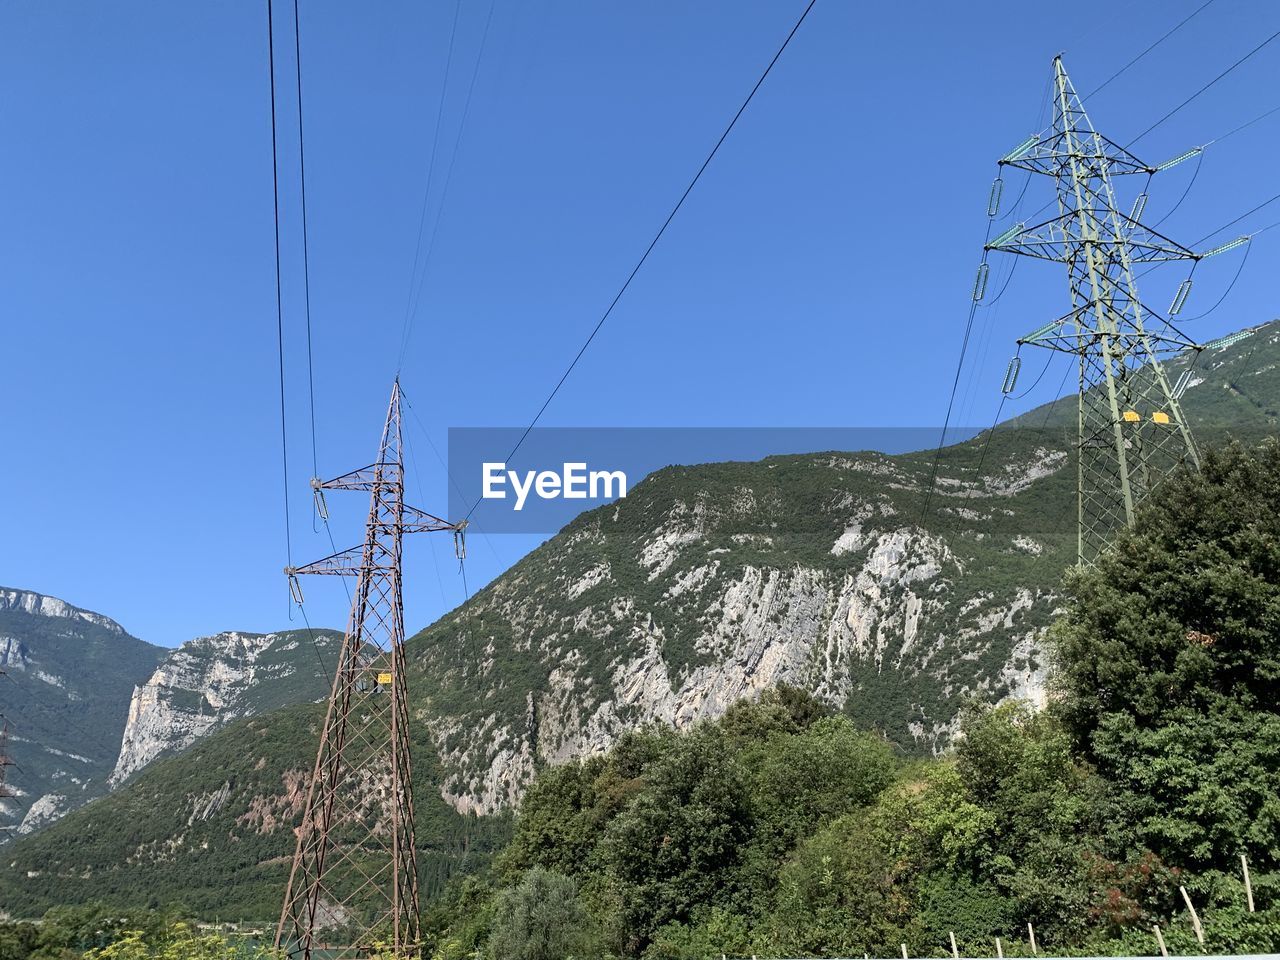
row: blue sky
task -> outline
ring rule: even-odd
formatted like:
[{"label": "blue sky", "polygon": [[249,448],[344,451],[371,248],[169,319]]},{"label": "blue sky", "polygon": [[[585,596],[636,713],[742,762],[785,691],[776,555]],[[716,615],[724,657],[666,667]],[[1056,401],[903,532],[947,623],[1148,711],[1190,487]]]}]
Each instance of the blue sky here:
[{"label": "blue sky", "polygon": [[[13,2],[0,7],[0,305],[4,320],[0,583],[48,592],[118,618],[133,634],[168,646],[216,630],[286,627],[265,3]],[[1080,25],[1050,5],[820,2],[545,418],[547,425],[932,425],[945,410],[997,158],[1034,130],[1052,55],[1061,50],[1081,92],[1092,89],[1202,1],[1135,0]],[[448,426],[522,424],[538,407],[803,7],[801,2],[539,3],[462,0],[425,226],[435,236],[402,373],[406,392],[441,453]],[[327,476],[370,461],[399,352],[455,3],[442,1],[362,4],[301,0],[318,461]],[[1266,0],[1220,0],[1087,103],[1097,127],[1124,143],[1280,27],[1280,10]],[[280,0],[277,15],[287,379],[295,561],[324,555],[328,541],[312,531],[305,483],[310,470],[291,4]],[[1188,243],[1275,193],[1280,113],[1207,149],[1193,189],[1161,229]],[[956,412],[959,423],[989,423],[1014,337],[1066,311],[1065,278],[1049,264],[1024,263],[997,307],[981,310]],[[1280,43],[1258,55],[1140,142],[1134,152],[1158,163],[1280,104]],[[1275,317],[1280,228],[1260,236],[1232,296],[1190,331],[1201,339]],[[416,630],[463,597],[447,544],[419,536],[408,546],[406,617]],[[521,555],[530,540],[474,537],[468,574],[472,589]],[[447,479],[415,422],[409,431],[425,509],[443,508]],[[340,585],[326,579],[307,585],[311,623],[341,626],[346,604]],[[1208,307],[1230,281],[1238,262],[1226,255],[1199,268],[1194,306]],[[1156,178],[1149,210],[1171,209],[1196,171],[1192,161]],[[357,541],[364,502],[330,498],[339,547]],[[1217,239],[1280,220],[1279,202]],[[1181,273],[1142,288],[1162,308]],[[1049,400],[1061,379],[1052,373],[1023,406]],[[484,50],[464,126],[464,102],[483,36]],[[1048,183],[1034,182],[1027,201],[1048,199]]]}]

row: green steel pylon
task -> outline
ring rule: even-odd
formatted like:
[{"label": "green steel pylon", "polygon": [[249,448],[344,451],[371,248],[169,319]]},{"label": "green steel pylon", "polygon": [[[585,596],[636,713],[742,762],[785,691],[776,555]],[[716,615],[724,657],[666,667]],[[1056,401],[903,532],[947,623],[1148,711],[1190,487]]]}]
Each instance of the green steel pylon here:
[{"label": "green steel pylon", "polygon": [[[1072,311],[1017,341],[1077,355],[1079,369],[1077,475],[1079,563],[1091,562],[1117,529],[1133,523],[1136,508],[1178,464],[1199,465],[1195,444],[1160,358],[1198,346],[1138,299],[1133,264],[1169,260],[1198,260],[1202,257],[1140,223],[1146,197],[1144,190],[1129,213],[1119,210],[1111,177],[1126,174],[1152,174],[1173,164],[1150,167],[1094,129],[1059,57],[1053,60],[1054,101],[1052,129],[1033,137],[1001,159],[999,164],[1055,178],[1058,215],[1037,225],[1016,224],[985,246],[979,282],[985,287],[986,251],[995,250],[1067,264]],[[996,216],[1001,182],[998,178],[987,213]],[[1176,312],[1189,289],[1189,280],[1180,291],[1171,312]]]}]

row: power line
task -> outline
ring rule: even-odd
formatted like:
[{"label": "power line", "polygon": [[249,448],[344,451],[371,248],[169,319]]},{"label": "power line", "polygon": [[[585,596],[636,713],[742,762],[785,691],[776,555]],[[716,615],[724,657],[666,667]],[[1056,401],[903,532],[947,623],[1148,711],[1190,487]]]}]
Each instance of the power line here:
[{"label": "power line", "polygon": [[422,271],[418,276],[416,291],[411,291],[410,305],[403,334],[400,354],[397,364],[397,372],[401,369],[411,341],[413,327],[435,246],[435,242],[443,216],[455,165],[468,120],[477,79],[487,44],[495,3],[491,0],[486,18],[476,59],[469,82],[457,136],[455,139],[441,192],[441,196],[424,258]]},{"label": "power line", "polygon": [[[267,1],[271,104],[276,291],[282,454],[287,557],[288,565],[292,567],[288,467],[288,460],[281,262],[278,142],[274,57],[274,21],[272,0]],[[296,101],[298,116],[298,138],[304,283],[311,447],[314,476],[318,475],[318,465],[315,408],[313,350],[309,281],[309,252],[305,166],[305,144],[299,8],[298,0],[293,0],[295,39]],[[323,679],[329,672],[304,606],[298,604]],[[291,596],[289,606],[290,620],[293,605]]]},{"label": "power line", "polygon": [[1251,236],[1255,237],[1263,233],[1280,225],[1280,220],[1276,220],[1254,231]]},{"label": "power line", "polygon": [[299,5],[298,0],[293,0],[293,7],[295,34],[295,53],[298,129],[299,162],[301,205],[301,215],[304,279],[304,295],[307,341],[307,352],[311,445],[313,464],[313,477],[318,475],[312,340],[309,280],[309,253],[305,166],[305,142],[303,116],[303,103]]},{"label": "power line", "polygon": [[1236,273],[1219,299],[1207,310],[1194,316],[1182,318],[1183,323],[1201,319],[1211,314],[1217,310],[1231,293],[1242,273],[1252,247],[1252,239],[1245,246],[1245,250],[1238,265]]},{"label": "power line", "polygon": [[320,669],[320,676],[322,683],[326,682],[326,678],[331,677],[334,675],[327,667],[322,655],[318,644],[316,640],[315,633],[309,621],[304,605],[298,604],[299,608],[306,626],[311,644],[316,656],[317,662]]},{"label": "power line", "polygon": [[[920,523],[927,516],[936,482],[941,451],[944,447],[953,411],[960,379],[971,335],[978,302],[974,299],[971,303],[949,399],[947,410],[938,444],[934,452],[930,472],[930,477],[920,518]],[[987,236],[984,240],[984,246],[990,238],[990,220],[988,220]]]},{"label": "power line", "polygon": [[1053,358],[1052,354],[1049,354],[1045,364],[1040,373],[1030,386],[1020,394],[1011,398],[1015,401],[1023,399],[1029,395],[1039,384],[1043,379],[1047,372]]},{"label": "power line", "polygon": [[[1180,207],[1189,195],[1197,180],[1203,165],[1204,152],[1202,147],[1197,155],[1195,168],[1183,193],[1172,207],[1158,220],[1152,225],[1152,229],[1157,228],[1171,217]],[[1150,177],[1147,182],[1150,183]]]},{"label": "power line", "polygon": [[283,318],[281,263],[277,112],[276,107],[276,82],[274,66],[274,21],[272,0],[267,0],[269,73],[270,77],[274,230],[275,262],[275,276],[280,399],[280,418],[282,449],[282,462],[286,541],[286,553],[288,565],[292,566],[288,466]]},{"label": "power line", "polygon": [[1226,139],[1262,120],[1280,111],[1280,104],[1266,111],[1239,125],[1226,133],[1207,142],[1204,146],[1208,146]]},{"label": "power line", "polygon": [[[402,385],[401,394],[405,405],[409,410],[413,420],[422,434],[448,480],[450,485],[456,493],[460,503],[465,501],[465,493],[448,467],[447,462],[434,442],[426,425],[417,411]],[[499,554],[490,537],[472,521],[468,529],[477,532],[488,546],[499,564],[505,567],[508,563]]]},{"label": "power line", "polygon": [[[981,357],[985,360],[988,339],[994,316],[998,316],[1000,300],[1010,284],[1017,265],[1016,259],[1011,265],[999,292],[990,300],[972,300],[947,410],[944,426],[934,453],[929,484],[921,517],[922,522],[927,514],[936,482],[941,452],[946,442],[946,437],[954,409],[958,386],[966,358],[978,307],[996,307],[995,314],[983,312],[983,329],[979,336]],[[1023,202],[1033,174],[1028,171],[1021,190],[1007,213],[993,217],[989,216],[983,246],[989,240],[993,226],[1007,217],[1015,217]],[[1052,74],[1045,81],[1037,111],[1035,124],[1037,129],[1042,127],[1049,104],[1052,87]],[[971,397],[977,373],[976,369],[970,376],[961,405],[961,409],[970,409]],[[996,416],[997,423],[1000,413],[998,409]]]},{"label": "power line", "polygon": [[1221,73],[1204,85],[1124,146],[1126,150],[1160,126],[1208,90],[1275,40],[1280,37],[1280,30],[1271,35]]},{"label": "power line", "polygon": [[402,322],[401,345],[402,358],[411,320],[414,295],[431,191],[435,170],[435,163],[444,108],[448,92],[462,0],[456,0],[445,64],[440,97],[438,101],[431,150],[428,161],[426,183],[421,208],[414,253],[412,261],[407,294],[405,315]]},{"label": "power line", "polygon": [[1184,26],[1188,22],[1217,0],[1208,0],[1204,3],[1128,62],[1101,84],[1083,97],[1082,102],[1095,95],[1124,73]]},{"label": "power line", "polygon": [[1199,245],[1217,234],[1222,232],[1261,209],[1280,199],[1280,193],[1277,193],[1268,199],[1260,203],[1248,211],[1195,241],[1194,245]]},{"label": "power line", "polygon": [[[591,331],[506,458],[509,462],[542,416],[620,301],[692,191],[781,57],[815,5],[818,0],[810,0],[807,5],[699,168],[625,280]],[[477,499],[468,512],[468,519],[482,500]]]}]

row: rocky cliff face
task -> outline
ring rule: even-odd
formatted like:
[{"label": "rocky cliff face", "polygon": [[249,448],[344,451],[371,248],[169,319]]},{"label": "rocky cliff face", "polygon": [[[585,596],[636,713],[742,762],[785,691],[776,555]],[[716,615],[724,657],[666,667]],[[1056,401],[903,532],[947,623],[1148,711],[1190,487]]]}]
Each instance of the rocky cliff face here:
[{"label": "rocky cliff face", "polygon": [[[1046,664],[1040,640],[1057,607],[1057,584],[1074,557],[1074,399],[1067,399],[1004,424],[991,438],[946,448],[933,484],[933,453],[893,456],[870,453],[771,458],[756,464],[723,464],[659,471],[615,505],[584,515],[469,603],[419,636],[413,648],[424,694],[417,715],[430,732],[443,770],[443,795],[457,810],[484,814],[514,805],[539,767],[605,750],[622,731],[647,722],[686,726],[779,682],[803,686],[889,736],[905,750],[934,751],[947,747],[967,698],[1045,700]],[[1170,365],[1171,379],[1195,366],[1182,405],[1206,442],[1220,441],[1224,428],[1248,438],[1280,428],[1280,321],[1271,321]]]},{"label": "rocky cliff face", "polygon": [[979,445],[955,449],[945,460],[930,510],[922,513],[930,458],[836,454],[664,470],[641,483],[625,501],[584,516],[455,614],[424,633],[412,646],[426,692],[419,709],[446,771],[443,796],[460,811],[482,814],[512,806],[540,766],[604,750],[625,730],[648,722],[684,726],[721,714],[732,702],[781,683],[797,685],[879,727],[907,751],[932,752],[949,744],[960,708],[967,697],[1044,699],[1045,663],[1038,643],[1056,604],[1054,586],[1070,555],[1069,511],[1045,519],[1044,507],[1070,495],[1066,453],[1050,439],[1029,448],[1013,435],[992,443],[984,476],[975,476]]},{"label": "rocky cliff face", "polygon": [[321,674],[320,663],[334,664],[341,634],[327,630],[253,634],[231,631],[192,640],[168,654],[148,679],[133,690],[118,756],[108,782],[112,789],[159,757],[183,750],[200,738],[234,720],[262,713],[292,703],[321,699],[328,691],[332,678]]}]

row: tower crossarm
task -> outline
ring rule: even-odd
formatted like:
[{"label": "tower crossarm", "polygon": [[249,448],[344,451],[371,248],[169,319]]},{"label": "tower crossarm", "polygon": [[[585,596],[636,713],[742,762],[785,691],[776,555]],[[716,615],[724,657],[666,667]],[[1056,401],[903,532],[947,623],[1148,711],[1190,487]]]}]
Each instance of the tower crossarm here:
[{"label": "tower crossarm", "polygon": [[434,532],[452,531],[458,533],[465,530],[468,524],[467,519],[455,522],[448,521],[411,506],[404,505],[403,533]]},{"label": "tower crossarm", "polygon": [[388,462],[378,462],[329,480],[314,478],[311,482],[312,490],[372,491],[380,486],[385,486],[400,482],[401,464]]},{"label": "tower crossarm", "polygon": [[359,576],[361,569],[364,550],[363,546],[355,546],[302,566],[292,566],[284,568],[285,574],[290,577],[314,574],[324,575]]},{"label": "tower crossarm", "polygon": [[1107,137],[1091,130],[1083,143],[1060,131],[1046,137],[1039,135],[1030,139],[998,161],[1001,167],[1008,166],[1035,173],[1056,177],[1062,176],[1067,167],[1074,162],[1099,173],[1104,170],[1110,175],[1117,175],[1141,173],[1152,174],[1161,169],[1145,163]]},{"label": "tower crossarm", "polygon": [[1111,212],[1120,228],[1104,234],[1097,229],[1097,218],[1072,210],[1033,226],[1008,231],[985,245],[984,249],[1004,252],[1057,262],[1070,263],[1084,256],[1086,244],[1102,264],[1121,265],[1126,254],[1129,263],[1181,260],[1197,260],[1202,256],[1118,211]]},{"label": "tower crossarm", "polygon": [[[1042,347],[1073,354],[1097,346],[1105,334],[1088,323],[1093,304],[1085,304],[1081,308],[1056,319],[1017,339],[1017,344]],[[1132,334],[1107,334],[1115,343],[1116,349],[1122,356],[1125,352],[1125,340],[1142,341],[1150,350],[1151,354],[1162,357],[1175,355],[1187,350],[1200,350],[1201,345],[1166,322],[1164,329],[1157,332],[1145,331],[1139,337]],[[1144,307],[1148,315],[1153,312]]]}]

